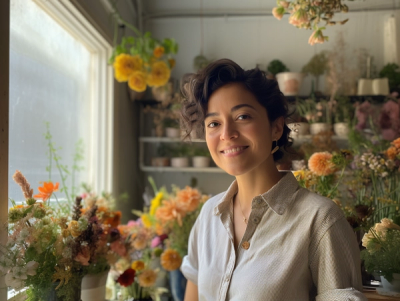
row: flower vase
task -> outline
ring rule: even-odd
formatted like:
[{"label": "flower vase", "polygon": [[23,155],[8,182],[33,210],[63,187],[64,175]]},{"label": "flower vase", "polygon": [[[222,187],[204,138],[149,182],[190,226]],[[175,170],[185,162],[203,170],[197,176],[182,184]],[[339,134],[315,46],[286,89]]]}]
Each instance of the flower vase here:
[{"label": "flower vase", "polygon": [[391,282],[390,282],[383,276],[381,276],[381,281],[382,287],[380,287],[376,289],[378,294],[387,296],[400,297],[400,274],[394,273],[393,274],[393,278]]},{"label": "flower vase", "polygon": [[342,137],[347,137],[349,133],[349,128],[348,124],[344,122],[339,122],[341,123],[334,123],[334,131],[337,136]]},{"label": "flower vase", "polygon": [[105,301],[106,289],[106,284],[109,270],[105,271],[105,272],[97,274],[89,274],[83,277],[82,282],[81,293],[81,297],[82,301]]},{"label": "flower vase", "polygon": [[171,271],[169,272],[169,276],[171,293],[173,297],[174,301],[183,301],[184,299],[187,280],[179,269],[175,269],[177,270]]},{"label": "flower vase", "polygon": [[310,131],[311,135],[316,135],[322,132],[326,132],[331,130],[331,125],[327,123],[312,123],[310,126]]}]

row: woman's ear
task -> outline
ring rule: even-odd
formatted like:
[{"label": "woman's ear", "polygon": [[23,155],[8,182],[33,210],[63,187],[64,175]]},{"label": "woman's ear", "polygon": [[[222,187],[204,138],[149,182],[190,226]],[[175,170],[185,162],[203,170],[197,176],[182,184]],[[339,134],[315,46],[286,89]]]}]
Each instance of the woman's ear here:
[{"label": "woman's ear", "polygon": [[273,140],[279,140],[281,137],[282,136],[285,123],[284,117],[282,116],[280,117],[279,117],[273,122],[272,127],[272,136]]}]

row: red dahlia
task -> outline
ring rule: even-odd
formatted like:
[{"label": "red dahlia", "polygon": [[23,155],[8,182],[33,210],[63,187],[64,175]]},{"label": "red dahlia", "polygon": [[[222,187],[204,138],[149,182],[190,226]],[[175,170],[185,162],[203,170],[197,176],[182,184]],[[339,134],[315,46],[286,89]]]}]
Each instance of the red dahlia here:
[{"label": "red dahlia", "polygon": [[118,277],[117,282],[122,286],[126,287],[131,285],[134,281],[135,274],[135,270],[134,270],[130,268],[126,270],[125,270],[123,274],[122,274]]}]

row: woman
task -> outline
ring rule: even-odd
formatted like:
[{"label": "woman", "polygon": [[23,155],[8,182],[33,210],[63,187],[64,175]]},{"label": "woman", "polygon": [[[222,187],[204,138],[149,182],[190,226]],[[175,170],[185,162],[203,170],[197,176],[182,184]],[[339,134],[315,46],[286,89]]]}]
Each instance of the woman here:
[{"label": "woman", "polygon": [[197,74],[188,75],[184,80],[183,91],[185,100],[182,112],[182,119],[189,135],[192,130],[204,131],[208,148],[215,163],[226,172],[236,178],[227,191],[215,196],[206,202],[191,232],[188,255],[184,259],[181,269],[188,282],[184,301],[208,300],[366,300],[362,292],[359,252],[353,232],[341,211],[334,202],[300,187],[292,173],[279,172],[274,163],[284,155],[280,149],[290,145],[288,136],[290,132],[284,121],[287,116],[287,104],[275,81],[266,79],[264,72],[257,69],[245,71],[231,60],[223,59],[211,64]]}]

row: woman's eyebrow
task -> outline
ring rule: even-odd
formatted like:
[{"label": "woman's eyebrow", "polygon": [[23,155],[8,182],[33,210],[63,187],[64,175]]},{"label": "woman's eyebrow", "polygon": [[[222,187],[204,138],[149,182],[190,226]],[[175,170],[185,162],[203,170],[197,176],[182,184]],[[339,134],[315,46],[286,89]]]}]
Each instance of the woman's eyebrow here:
[{"label": "woman's eyebrow", "polygon": [[[238,105],[237,105],[231,108],[231,112],[233,112],[240,109],[240,108],[244,107],[248,107],[254,110],[257,110],[254,107],[248,104],[240,104]],[[219,113],[215,112],[210,112],[212,113],[208,113],[205,115],[205,119],[209,117],[218,116],[219,116]]]}]

